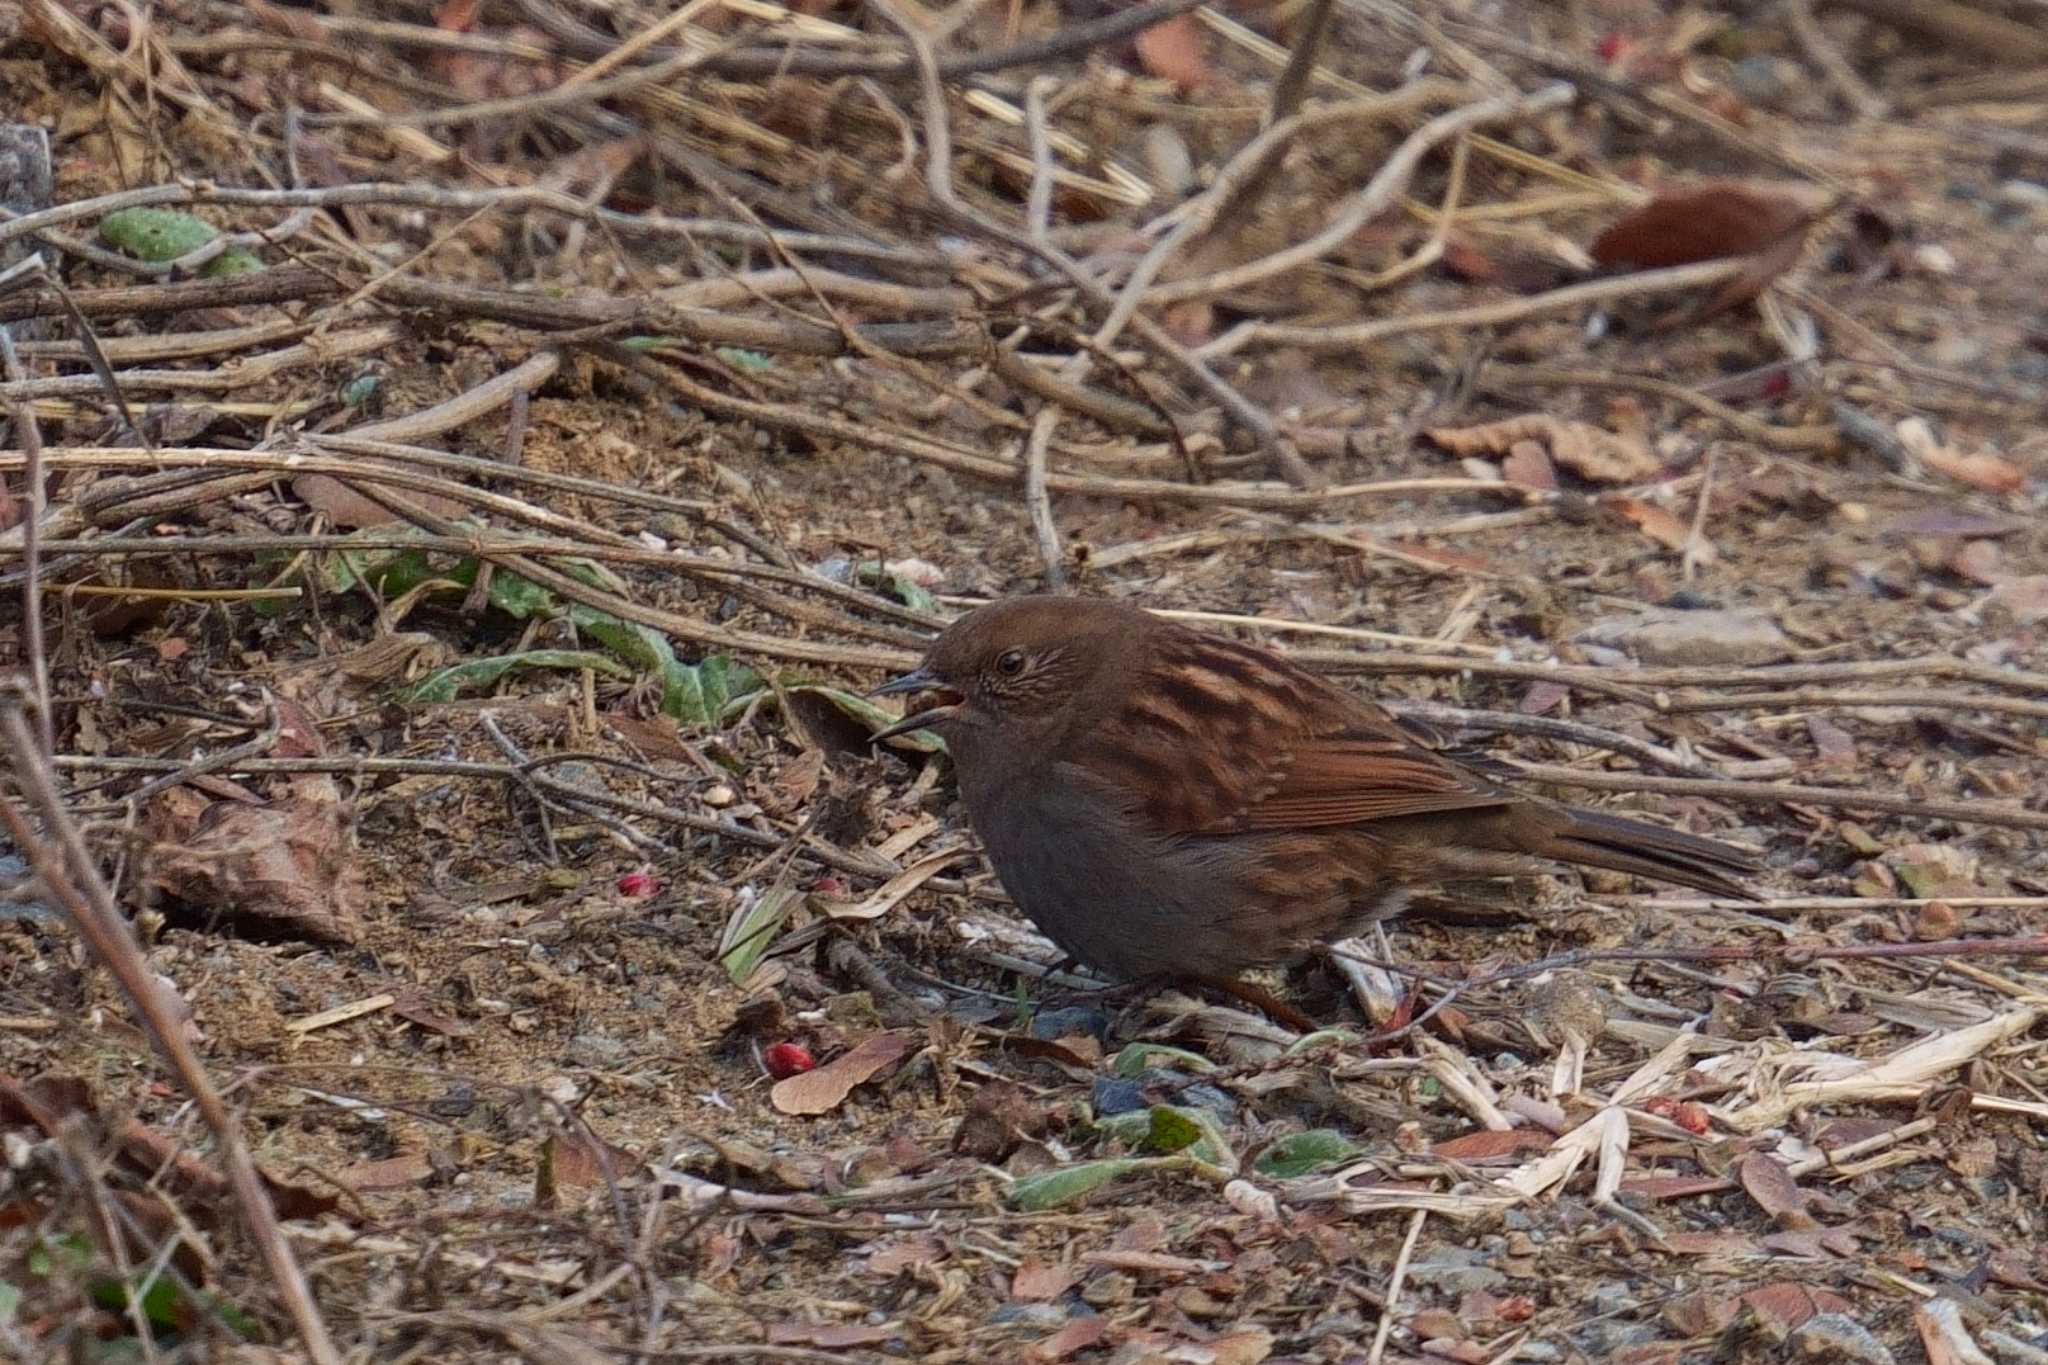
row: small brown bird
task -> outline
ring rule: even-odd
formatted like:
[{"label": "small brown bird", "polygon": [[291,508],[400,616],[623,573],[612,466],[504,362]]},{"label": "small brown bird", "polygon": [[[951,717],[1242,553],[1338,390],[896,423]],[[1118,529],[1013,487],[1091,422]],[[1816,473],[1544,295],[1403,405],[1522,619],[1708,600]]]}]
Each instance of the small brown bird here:
[{"label": "small brown bird", "polygon": [[1032,596],[997,602],[959,619],[936,640],[921,668],[878,689],[878,694],[932,693],[928,701],[874,739],[930,728],[946,741],[971,820],[1004,887],[1035,924],[1075,959],[1121,977],[1227,978],[1246,967],[1282,961],[1400,910],[1409,890],[1452,878],[1525,874],[1549,860],[1627,872],[1727,896],[1753,897],[1733,876],[1755,870],[1750,854],[1715,841],[1514,791],[1422,743],[1380,708],[1267,651],[1185,628],[1133,607],[1096,599]]}]

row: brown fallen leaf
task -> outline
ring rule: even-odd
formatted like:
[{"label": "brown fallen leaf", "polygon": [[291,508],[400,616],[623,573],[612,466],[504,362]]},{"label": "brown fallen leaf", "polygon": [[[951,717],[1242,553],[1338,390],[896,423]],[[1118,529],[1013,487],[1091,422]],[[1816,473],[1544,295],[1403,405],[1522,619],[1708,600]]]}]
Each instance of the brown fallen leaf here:
[{"label": "brown fallen leaf", "polygon": [[1928,468],[1954,479],[1991,492],[2008,493],[2018,491],[2025,484],[2025,473],[2018,465],[1998,454],[1986,451],[1967,452],[1939,439],[1924,418],[1910,417],[1899,422],[1894,431],[1910,455]]},{"label": "brown fallen leaf", "polygon": [[1535,442],[1561,464],[1591,481],[1616,483],[1636,482],[1653,476],[1662,465],[1638,432],[1612,433],[1582,422],[1560,420],[1546,414],[1530,414],[1469,427],[1428,429],[1424,434],[1428,439],[1455,455],[1512,455],[1520,442]]},{"label": "brown fallen leaf", "polygon": [[1515,441],[1501,464],[1501,474],[1507,482],[1516,486],[1538,491],[1553,491],[1558,487],[1556,471],[1543,445],[1533,440]]},{"label": "brown fallen leaf", "polygon": [[1070,1266],[1048,1263],[1036,1257],[1027,1257],[1012,1275],[1009,1297],[1014,1301],[1048,1302],[1062,1296],[1074,1283],[1077,1276]]},{"label": "brown fallen leaf", "polygon": [[1063,1360],[1076,1352],[1093,1346],[1102,1339],[1109,1329],[1109,1322],[1101,1316],[1086,1316],[1072,1319],[1056,1332],[1035,1343],[1024,1352],[1024,1359],[1037,1365],[1046,1365]]},{"label": "brown fallen leaf", "polygon": [[1134,41],[1139,64],[1149,75],[1173,81],[1181,94],[1188,94],[1205,83],[1209,77],[1201,26],[1193,13],[1184,13],[1138,32]]},{"label": "brown fallen leaf", "polygon": [[1751,1152],[1737,1163],[1737,1175],[1746,1193],[1785,1230],[1797,1231],[1813,1229],[1817,1224],[1805,1210],[1808,1197],[1786,1167],[1767,1153]]},{"label": "brown fallen leaf", "polygon": [[287,795],[264,807],[210,801],[182,787],[163,793],[151,806],[147,826],[154,842],[141,863],[141,886],[233,925],[320,942],[350,944],[358,941],[369,898],[364,868],[352,836],[350,814],[333,779],[311,773],[290,779]]},{"label": "brown fallen leaf", "polygon": [[[1681,553],[1686,550],[1691,533],[1691,527],[1663,506],[1640,499],[1619,497],[1604,499],[1600,505],[1610,508],[1633,525],[1647,537],[1670,550]],[[1718,553],[1710,539],[1702,536],[1693,547],[1694,558],[1701,565],[1710,565],[1717,561]]]},{"label": "brown fallen leaf", "polygon": [[787,1322],[770,1325],[767,1332],[767,1341],[773,1345],[809,1345],[829,1350],[841,1350],[855,1347],[880,1345],[902,1335],[902,1329],[885,1325],[846,1324]]},{"label": "brown fallen leaf", "polygon": [[1929,468],[1954,479],[1988,491],[2003,493],[2016,492],[2025,485],[2025,474],[2017,465],[2001,456],[1986,452],[1964,453],[1945,446],[1938,446],[1920,453],[1921,460]]},{"label": "brown fallen leaf", "polygon": [[901,1031],[876,1033],[826,1065],[779,1081],[770,1089],[770,1102],[777,1111],[791,1115],[817,1115],[835,1109],[855,1087],[869,1080],[909,1055],[919,1045],[916,1035]]},{"label": "brown fallen leaf", "polygon": [[1430,1155],[1467,1162],[1511,1157],[1526,1152],[1549,1150],[1555,1140],[1551,1134],[1535,1129],[1524,1128],[1508,1130],[1482,1130],[1443,1140],[1431,1145]]},{"label": "brown fallen leaf", "polygon": [[[380,503],[333,476],[315,473],[298,476],[292,483],[293,492],[312,509],[325,515],[334,525],[350,529],[359,529],[402,523],[403,519]],[[462,518],[469,510],[462,504],[438,494],[408,489],[397,491],[396,496],[434,515],[453,520]]]},{"label": "brown fallen leaf", "polygon": [[1789,1281],[1780,1281],[1765,1285],[1740,1295],[1740,1301],[1768,1323],[1777,1335],[1787,1334],[1808,1319],[1820,1313],[1854,1314],[1854,1305],[1843,1297],[1828,1290]]}]

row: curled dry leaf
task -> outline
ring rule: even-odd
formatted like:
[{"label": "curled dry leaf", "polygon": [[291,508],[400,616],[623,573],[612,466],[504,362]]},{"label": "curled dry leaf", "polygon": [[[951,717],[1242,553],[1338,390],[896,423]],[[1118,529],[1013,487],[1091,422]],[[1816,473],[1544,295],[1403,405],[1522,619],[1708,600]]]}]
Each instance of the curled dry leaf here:
[{"label": "curled dry leaf", "polygon": [[1439,446],[1455,455],[1513,455],[1519,442],[1535,442],[1557,462],[1590,480],[1613,483],[1640,481],[1656,474],[1661,464],[1638,432],[1611,433],[1582,422],[1564,421],[1545,414],[1530,414],[1470,427],[1429,429],[1424,435]]},{"label": "curled dry leaf", "polygon": [[919,1043],[915,1035],[907,1032],[883,1032],[870,1037],[824,1066],[780,1080],[770,1091],[771,1104],[781,1113],[793,1115],[817,1115],[836,1108],[854,1088],[904,1059]]},{"label": "curled dry leaf", "polygon": [[265,807],[210,801],[185,788],[164,792],[151,809],[147,823],[155,843],[142,869],[143,885],[235,926],[320,942],[350,944],[358,941],[368,900],[366,876],[350,831],[351,818],[331,777],[309,774],[292,778],[288,794]]}]

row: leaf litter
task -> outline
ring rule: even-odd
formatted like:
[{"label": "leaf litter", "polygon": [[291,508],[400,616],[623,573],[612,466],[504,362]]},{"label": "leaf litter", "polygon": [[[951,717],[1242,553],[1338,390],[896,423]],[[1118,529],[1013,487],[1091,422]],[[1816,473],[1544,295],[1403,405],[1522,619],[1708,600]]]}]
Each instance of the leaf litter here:
[{"label": "leaf litter", "polygon": [[[1271,180],[1234,160],[1265,128],[1298,18],[1204,8],[985,76],[948,65],[1094,22],[1044,5],[954,17],[929,30],[954,139],[946,215],[904,28],[838,8],[569,12],[278,10],[133,19],[41,2],[0,23],[0,90],[57,134],[50,207],[156,186],[42,232],[62,281],[0,294],[26,374],[8,377],[0,551],[19,543],[25,412],[47,447],[45,581],[62,771],[116,889],[246,1127],[330,1330],[354,1350],[482,1360],[718,1350],[799,1359],[1382,1360],[2028,1357],[2046,1331],[2042,836],[2042,543],[2035,189],[2001,152],[2012,132],[1947,114],[1953,95],[2035,118],[1944,40],[1900,50],[1883,20],[1846,5],[1819,29],[1901,114],[1861,124],[1832,78],[1784,82],[1773,18],[1642,6],[1602,36],[1536,7],[1488,21],[1426,5],[1429,30],[1531,91],[1561,69],[1606,70],[1565,110],[1413,143],[1430,116],[1475,100],[1397,22],[1342,14]],[[1471,890],[1391,925],[1385,988],[1356,1004],[1316,966],[1267,982],[1330,1027],[1306,1037],[1236,1008],[1020,974],[1058,964],[963,847],[938,744],[918,734],[872,756],[861,739],[895,716],[862,695],[955,609],[1059,577],[1084,590],[1233,613],[1375,693],[1591,728],[1512,731],[1503,751],[1601,777],[1648,754],[1830,799],[1698,787],[1624,801],[1768,850],[1770,902],[1739,910],[1607,883]],[[206,1139],[112,989],[60,928],[0,901],[0,1064],[10,1093],[71,1098],[3,1109],[12,1178],[0,1209],[0,1322],[47,1352],[288,1343],[293,1325],[232,1222]],[[1208,363],[1200,375],[1142,326],[1087,342],[1110,308],[1027,242],[1039,231],[1112,292],[1218,181],[1260,188],[1150,274],[1159,331]],[[1407,145],[1416,156],[1387,213],[1289,257]],[[1724,264],[1685,309],[1615,272]],[[1322,482],[1303,487],[1236,400],[1262,403]],[[1386,328],[1362,344],[1246,339],[1358,323]],[[1593,1007],[1564,1028],[1545,960]],[[146,461],[112,411],[131,401],[160,448]],[[78,630],[97,590],[134,609]],[[1858,808],[1857,793],[1906,794],[1920,810]],[[27,648],[11,593],[0,647]]]}]

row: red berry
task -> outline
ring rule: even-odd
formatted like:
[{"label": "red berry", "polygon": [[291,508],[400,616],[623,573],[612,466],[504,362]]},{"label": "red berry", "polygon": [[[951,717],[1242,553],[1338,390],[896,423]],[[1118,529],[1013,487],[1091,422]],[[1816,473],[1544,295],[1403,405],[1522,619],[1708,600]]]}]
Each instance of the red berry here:
[{"label": "red berry", "polygon": [[1599,39],[1595,49],[1602,62],[1612,63],[1618,60],[1620,56],[1634,46],[1628,35],[1618,31],[1610,31]]},{"label": "red berry", "polygon": [[777,1080],[783,1079],[813,1070],[816,1064],[810,1052],[799,1044],[788,1042],[772,1044],[762,1052],[762,1062],[769,1074]]}]

